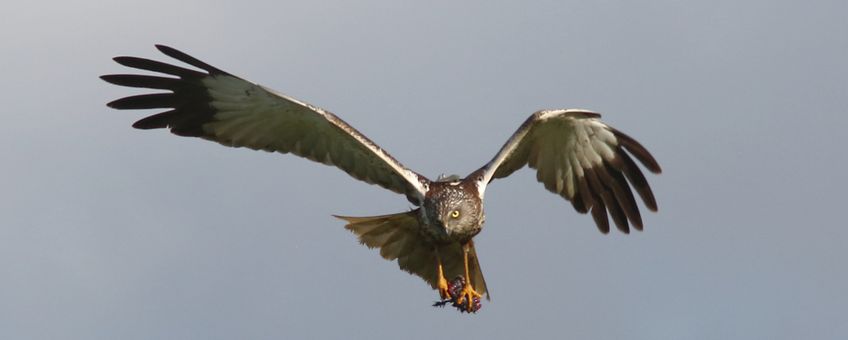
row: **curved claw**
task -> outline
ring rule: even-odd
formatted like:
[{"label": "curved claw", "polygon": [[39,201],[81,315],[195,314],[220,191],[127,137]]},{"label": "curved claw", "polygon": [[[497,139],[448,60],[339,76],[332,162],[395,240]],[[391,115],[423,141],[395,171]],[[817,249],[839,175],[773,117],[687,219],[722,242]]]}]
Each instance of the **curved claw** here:
[{"label": "curved claw", "polygon": [[475,290],[473,288],[470,284],[467,285],[465,285],[456,301],[458,304],[462,304],[464,302],[467,304],[468,310],[474,310],[474,297],[480,298],[483,296]]}]

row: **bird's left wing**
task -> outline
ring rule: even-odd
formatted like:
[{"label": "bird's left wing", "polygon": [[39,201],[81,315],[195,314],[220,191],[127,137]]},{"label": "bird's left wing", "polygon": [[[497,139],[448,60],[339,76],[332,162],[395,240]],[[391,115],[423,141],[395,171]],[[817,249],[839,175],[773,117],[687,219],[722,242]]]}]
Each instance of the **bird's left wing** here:
[{"label": "bird's left wing", "polygon": [[339,168],[355,178],[406,195],[410,202],[418,204],[426,191],[429,180],[407,168],[362,134],[332,113],[232,75],[170,47],[156,45],[162,53],[205,71],[198,71],[147,59],[132,57],[115,57],[115,61],[125,66],[161,73],[172,77],[129,74],[104,75],[100,78],[116,85],[166,90],[170,92],[130,96],[110,102],[108,106],[118,109],[146,109],[167,108],[171,110],[143,118],[132,126],[141,129],[168,128],[176,135],[199,137],[230,146],[293,154]]},{"label": "bird's left wing", "polygon": [[537,179],[550,191],[560,195],[571,202],[577,211],[583,213],[591,212],[600,232],[609,232],[608,212],[621,232],[629,232],[628,219],[636,229],[641,230],[643,222],[629,185],[634,187],[649,210],[657,211],[656,201],[645,177],[628,153],[633,154],[650,172],[661,173],[661,168],[651,154],[634,139],[600,121],[600,114],[583,110],[569,109],[565,110],[545,110],[534,113],[516,131],[492,160],[476,172],[478,188],[482,195],[486,186],[492,179],[505,177],[526,165],[537,170]]}]

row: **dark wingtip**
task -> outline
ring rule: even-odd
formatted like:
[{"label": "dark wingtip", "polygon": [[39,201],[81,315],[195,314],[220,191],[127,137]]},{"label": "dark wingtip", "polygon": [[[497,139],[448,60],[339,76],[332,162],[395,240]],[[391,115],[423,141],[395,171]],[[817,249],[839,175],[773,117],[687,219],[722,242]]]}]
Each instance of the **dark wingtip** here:
[{"label": "dark wingtip", "polygon": [[631,225],[632,227],[637,230],[642,231],[643,229],[643,222],[641,216],[641,214],[634,216],[634,217],[631,221],[630,219]]},{"label": "dark wingtip", "polygon": [[114,80],[116,75],[111,74],[109,75],[103,75],[99,76],[100,79],[109,83],[115,84]]},{"label": "dark wingtip", "polygon": [[599,230],[603,234],[608,234],[610,231],[610,227],[607,213],[606,208],[601,201],[600,198],[597,198],[596,203],[591,210],[591,214]]},{"label": "dark wingtip", "polygon": [[657,212],[658,211],[658,207],[656,201],[654,200],[650,205],[646,204],[646,206],[649,210],[653,212]]},{"label": "dark wingtip", "polygon": [[165,45],[159,44],[154,45],[159,51],[168,56],[209,72],[211,74],[224,74],[229,75],[228,73],[221,70],[215,67],[189,55],[183,52],[171,47]]},{"label": "dark wingtip", "polygon": [[107,106],[117,109],[127,110],[136,109],[149,109],[174,107],[178,104],[179,98],[170,93],[153,93],[149,94],[135,95],[122,98],[107,103]]},{"label": "dark wingtip", "polygon": [[107,75],[102,75],[98,77],[107,82],[112,84],[122,86],[137,87],[135,83],[127,80],[129,78],[136,77],[133,75],[111,74]]},{"label": "dark wingtip", "polygon": [[650,171],[655,174],[662,174],[662,170],[663,171],[661,167],[655,159],[654,158],[652,167],[648,167],[649,171]]},{"label": "dark wingtip", "polygon": [[165,54],[170,56],[172,54],[184,54],[184,53],[172,47],[162,44],[154,44],[155,48],[161,52]]},{"label": "dark wingtip", "polygon": [[628,135],[616,129],[612,128],[611,129],[624,147],[632,154],[650,171],[656,174],[660,174],[662,170],[659,164],[649,151],[640,143]]},{"label": "dark wingtip", "polygon": [[136,129],[148,130],[153,129],[162,128],[166,128],[168,124],[162,124],[158,122],[153,122],[150,120],[142,119],[132,124],[132,127]]},{"label": "dark wingtip", "polygon": [[112,58],[112,60],[121,65],[125,66],[132,67],[133,61],[140,59],[140,58],[129,56],[117,56]]}]

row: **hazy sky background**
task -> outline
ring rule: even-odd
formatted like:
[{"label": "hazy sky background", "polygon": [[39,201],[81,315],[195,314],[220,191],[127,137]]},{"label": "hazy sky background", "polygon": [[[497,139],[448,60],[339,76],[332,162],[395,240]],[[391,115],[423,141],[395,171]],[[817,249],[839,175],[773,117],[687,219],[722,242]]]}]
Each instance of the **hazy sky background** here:
[{"label": "hazy sky background", "polygon": [[[427,2],[236,2],[176,1],[49,3],[14,1],[0,6],[2,124],[0,128],[0,339],[278,339],[319,338],[430,339],[438,337],[620,339],[842,339],[847,336],[848,230],[844,216],[848,153],[844,150],[848,100],[848,1],[663,1]],[[154,42],[172,45],[223,69],[337,113],[413,169],[433,178],[442,173],[466,174],[488,161],[527,115],[540,108],[581,107],[603,112],[605,121],[639,139],[660,161],[665,173],[649,177],[660,206],[659,214],[645,213],[644,233],[600,235],[589,216],[575,213],[570,204],[547,192],[526,169],[493,184],[486,193],[487,225],[476,241],[493,299],[475,316],[429,307],[438,294],[362,245],[329,214],[374,215],[408,210],[404,197],[354,180],[338,170],[291,156],[229,148],[160,131],[135,131],[129,125],[147,113],[109,110],[104,103],[139,91],[108,85],[96,76],[129,71],[109,60],[119,54],[169,60],[153,48]]]}]

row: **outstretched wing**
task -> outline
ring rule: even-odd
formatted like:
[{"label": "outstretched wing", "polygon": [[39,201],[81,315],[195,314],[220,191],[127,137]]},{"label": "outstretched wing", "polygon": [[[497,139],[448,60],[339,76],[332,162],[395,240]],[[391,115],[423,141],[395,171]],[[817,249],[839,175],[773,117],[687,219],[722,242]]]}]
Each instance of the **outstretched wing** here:
[{"label": "outstretched wing", "polygon": [[651,154],[634,139],[600,121],[600,114],[583,110],[570,109],[566,110],[545,110],[534,113],[516,131],[492,160],[476,172],[479,191],[483,193],[487,184],[493,179],[505,177],[526,165],[537,170],[537,180],[543,183],[546,189],[561,196],[570,201],[578,212],[585,213],[590,211],[600,231],[606,234],[609,230],[608,212],[621,232],[629,232],[628,220],[638,230],[642,230],[642,219],[630,186],[634,187],[649,210],[657,211],[657,204],[650,187],[642,172],[627,152],[631,153],[651,172],[660,174],[661,168]]},{"label": "outstretched wing", "polygon": [[406,195],[410,202],[418,204],[423,197],[429,180],[405,167],[372,141],[332,113],[232,75],[170,47],[156,45],[162,53],[205,71],[198,71],[147,59],[123,56],[114,58],[119,64],[138,69],[162,73],[168,76],[125,74],[103,75],[102,79],[116,85],[166,90],[171,92],[137,95],[119,99],[106,104],[114,109],[147,109],[166,108],[170,110],[147,117],[136,122],[133,127],[141,129],[169,128],[173,133],[182,136],[201,137],[228,146],[293,154],[339,168],[357,179]]}]

